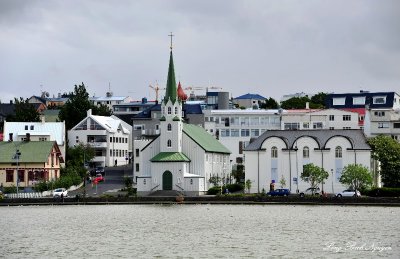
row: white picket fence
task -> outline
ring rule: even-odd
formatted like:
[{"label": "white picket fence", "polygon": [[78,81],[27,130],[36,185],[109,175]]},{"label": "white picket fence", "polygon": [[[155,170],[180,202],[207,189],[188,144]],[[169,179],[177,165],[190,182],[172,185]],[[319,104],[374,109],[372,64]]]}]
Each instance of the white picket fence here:
[{"label": "white picket fence", "polygon": [[5,197],[8,198],[39,198],[44,197],[41,192],[32,192],[28,193],[15,193],[5,194]]}]

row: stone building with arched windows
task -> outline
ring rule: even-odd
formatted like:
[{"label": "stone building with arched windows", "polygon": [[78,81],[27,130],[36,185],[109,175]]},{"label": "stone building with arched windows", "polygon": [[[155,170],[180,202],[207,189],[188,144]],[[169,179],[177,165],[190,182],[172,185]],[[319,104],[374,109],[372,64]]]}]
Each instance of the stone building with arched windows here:
[{"label": "stone building with arched windows", "polygon": [[[252,180],[251,193],[261,192],[263,190],[268,191],[271,182],[275,182],[275,186],[280,187],[279,183],[283,177],[287,185],[284,187],[290,189],[291,193],[295,193],[298,191],[303,191],[309,187],[309,183],[302,181],[300,177],[304,165],[311,163],[323,168],[329,173],[329,177],[321,188],[328,193],[335,193],[343,190],[349,187],[341,184],[339,181],[343,168],[350,164],[361,164],[369,169],[374,168],[374,162],[371,158],[371,149],[363,132],[358,130],[275,130],[267,131],[247,146],[244,151],[245,157],[245,169],[246,180]],[[380,177],[373,172],[374,176],[375,185],[380,186]]]}]

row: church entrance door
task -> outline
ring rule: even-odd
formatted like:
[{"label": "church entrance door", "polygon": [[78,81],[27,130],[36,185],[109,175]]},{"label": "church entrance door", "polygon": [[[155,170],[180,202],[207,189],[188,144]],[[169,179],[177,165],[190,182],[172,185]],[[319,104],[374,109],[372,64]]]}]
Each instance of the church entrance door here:
[{"label": "church entrance door", "polygon": [[165,171],[163,174],[162,178],[163,184],[162,183],[163,187],[163,190],[172,190],[172,173],[169,171]]}]

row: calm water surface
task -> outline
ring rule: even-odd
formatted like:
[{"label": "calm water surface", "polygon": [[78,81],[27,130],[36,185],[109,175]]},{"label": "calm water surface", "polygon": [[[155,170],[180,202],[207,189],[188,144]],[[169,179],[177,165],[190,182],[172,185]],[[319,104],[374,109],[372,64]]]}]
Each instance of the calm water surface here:
[{"label": "calm water surface", "polygon": [[75,206],[0,207],[0,258],[381,258],[400,258],[400,208],[384,207],[321,206],[265,205],[180,205],[121,205]]}]

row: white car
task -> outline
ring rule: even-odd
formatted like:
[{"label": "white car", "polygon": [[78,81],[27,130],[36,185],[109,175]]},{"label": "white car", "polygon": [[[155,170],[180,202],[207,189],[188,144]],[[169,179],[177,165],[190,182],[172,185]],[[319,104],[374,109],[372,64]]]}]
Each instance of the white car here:
[{"label": "white car", "polygon": [[361,195],[361,194],[357,189],[357,192],[356,192],[353,190],[346,189],[348,190],[343,190],[343,191],[336,194],[336,196],[340,198],[341,197],[357,197],[355,196],[360,197]]},{"label": "white car", "polygon": [[64,196],[62,197],[67,197],[68,195],[68,191],[64,188],[57,188],[59,189],[55,189],[53,192],[53,196],[54,198]]}]

